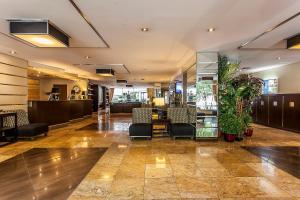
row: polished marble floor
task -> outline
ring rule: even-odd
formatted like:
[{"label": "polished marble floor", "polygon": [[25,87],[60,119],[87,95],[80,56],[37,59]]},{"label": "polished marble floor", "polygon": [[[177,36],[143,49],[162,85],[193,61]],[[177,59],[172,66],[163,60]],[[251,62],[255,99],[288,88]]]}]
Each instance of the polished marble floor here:
[{"label": "polished marble floor", "polygon": [[[108,147],[107,151],[97,162],[69,197],[70,200],[119,199],[175,199],[248,200],[252,199],[265,200],[300,200],[300,180],[294,176],[276,166],[271,162],[251,153],[242,147],[246,146],[267,147],[300,147],[300,134],[255,125],[254,136],[241,142],[227,143],[223,141],[211,142],[207,141],[199,142],[188,140],[172,140],[168,138],[156,138],[152,140],[137,140],[129,141],[128,136],[128,127],[131,121],[129,116],[113,116],[109,119],[95,117],[71,124],[64,128],[52,130],[46,138],[41,137],[35,141],[23,141],[0,148],[0,162],[34,148],[91,148]],[[94,125],[98,121],[100,125]]]}]

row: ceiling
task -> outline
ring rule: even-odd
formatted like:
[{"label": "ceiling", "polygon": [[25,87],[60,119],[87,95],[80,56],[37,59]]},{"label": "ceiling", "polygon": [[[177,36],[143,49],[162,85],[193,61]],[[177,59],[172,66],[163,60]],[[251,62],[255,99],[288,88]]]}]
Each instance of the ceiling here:
[{"label": "ceiling", "polygon": [[[68,0],[0,0],[0,52],[8,54],[12,49],[18,53],[14,55],[36,63],[64,69],[67,72],[76,73],[89,78],[112,84],[114,81],[100,77],[94,73],[97,67],[113,66],[117,72],[117,76],[113,79],[122,78],[128,79],[132,83],[141,83],[168,82],[179,71],[188,67],[195,56],[195,51],[217,51],[225,53],[241,61],[242,67],[256,69],[269,66],[282,65],[300,61],[299,51],[277,50],[237,50],[237,47],[295,14],[299,12],[300,0],[253,0],[249,1],[233,0],[141,0],[73,0],[86,18],[95,28],[108,44],[108,49],[105,44],[96,34]],[[10,37],[7,19],[47,19],[71,36],[71,48],[33,48]],[[262,37],[249,45],[247,48],[272,48],[284,39],[300,32],[300,16],[296,18]],[[148,27],[150,32],[141,32],[141,27]],[[206,30],[212,26],[216,29],[213,33]],[[126,66],[127,70],[122,67]]]}]

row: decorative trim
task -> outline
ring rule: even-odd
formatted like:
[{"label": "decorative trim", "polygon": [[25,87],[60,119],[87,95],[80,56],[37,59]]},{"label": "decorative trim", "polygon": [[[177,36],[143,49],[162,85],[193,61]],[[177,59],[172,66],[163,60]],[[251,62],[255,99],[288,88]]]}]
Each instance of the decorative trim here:
[{"label": "decorative trim", "polygon": [[[257,40],[268,33],[269,33],[283,25],[294,19],[299,16],[300,16],[300,12],[297,13],[283,21],[271,28],[258,35],[252,39],[245,42],[238,47],[238,49],[242,49],[251,43]],[[248,48],[251,49],[252,51],[252,48]]]},{"label": "decorative trim", "polygon": [[22,87],[26,87],[27,88],[29,86],[23,85],[12,84],[0,83],[0,85],[13,86]]},{"label": "decorative trim", "polygon": [[110,48],[109,44],[105,41],[103,37],[92,24],[87,18],[82,11],[77,5],[74,1],[75,0],[69,0],[69,1],[76,10],[80,15],[86,22],[90,27],[102,41],[106,46],[106,48]]},{"label": "decorative trim", "polygon": [[13,67],[20,68],[26,70],[28,69],[25,67],[18,66],[6,63],[0,61],[0,64],[2,64]]},{"label": "decorative trim", "polygon": [[0,104],[0,106],[27,106],[29,104]]},{"label": "decorative trim", "polygon": [[1,73],[0,71],[0,75],[5,75],[9,76],[22,78],[27,79],[28,77],[17,75],[9,74],[5,73]]},{"label": "decorative trim", "polygon": [[0,94],[1,97],[1,95],[4,96],[27,96],[27,94]]}]

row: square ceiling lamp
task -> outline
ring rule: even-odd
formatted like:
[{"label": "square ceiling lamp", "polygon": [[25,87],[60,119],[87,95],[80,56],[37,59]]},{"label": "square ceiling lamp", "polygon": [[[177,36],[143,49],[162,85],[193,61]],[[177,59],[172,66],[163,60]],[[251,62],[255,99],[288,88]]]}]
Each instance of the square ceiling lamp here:
[{"label": "square ceiling lamp", "polygon": [[109,77],[114,76],[114,70],[112,69],[106,69],[102,68],[104,69],[96,69],[96,73],[102,76],[106,76]]},{"label": "square ceiling lamp", "polygon": [[37,20],[27,21],[29,20],[9,20],[10,32],[10,34],[21,40],[22,40],[36,47],[69,47],[69,36],[67,35],[49,22],[48,20],[39,21]]},{"label": "square ceiling lamp", "polygon": [[295,49],[298,49],[299,51],[300,47],[300,34],[297,35],[287,39],[287,48],[289,49],[293,49],[291,50]]}]

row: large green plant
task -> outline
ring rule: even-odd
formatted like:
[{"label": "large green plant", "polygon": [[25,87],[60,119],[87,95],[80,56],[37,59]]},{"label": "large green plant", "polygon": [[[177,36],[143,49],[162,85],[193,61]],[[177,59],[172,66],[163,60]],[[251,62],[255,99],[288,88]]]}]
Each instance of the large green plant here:
[{"label": "large green plant", "polygon": [[264,82],[260,79],[247,74],[237,75],[239,67],[239,62],[230,62],[226,56],[220,56],[219,59],[219,123],[220,129],[225,133],[238,134],[242,132],[246,128],[247,128],[252,121],[251,112],[251,103],[257,96],[261,95],[261,89]]},{"label": "large green plant", "polygon": [[259,78],[253,77],[252,75],[246,74],[242,74],[234,78],[233,83],[233,87],[234,85],[236,92],[237,90],[237,94],[240,98],[242,106],[241,109],[241,116],[243,119],[244,124],[245,128],[250,126],[248,125],[252,122],[251,111],[252,113],[251,104],[254,100],[256,98],[261,95],[263,80]]},{"label": "large green plant", "polygon": [[221,131],[228,134],[240,134],[243,130],[243,121],[240,115],[238,108],[238,103],[240,99],[239,95],[236,90],[234,86],[234,79],[239,68],[239,62],[230,62],[226,56],[220,56],[219,59],[219,75],[218,73],[219,79],[219,126]]}]

